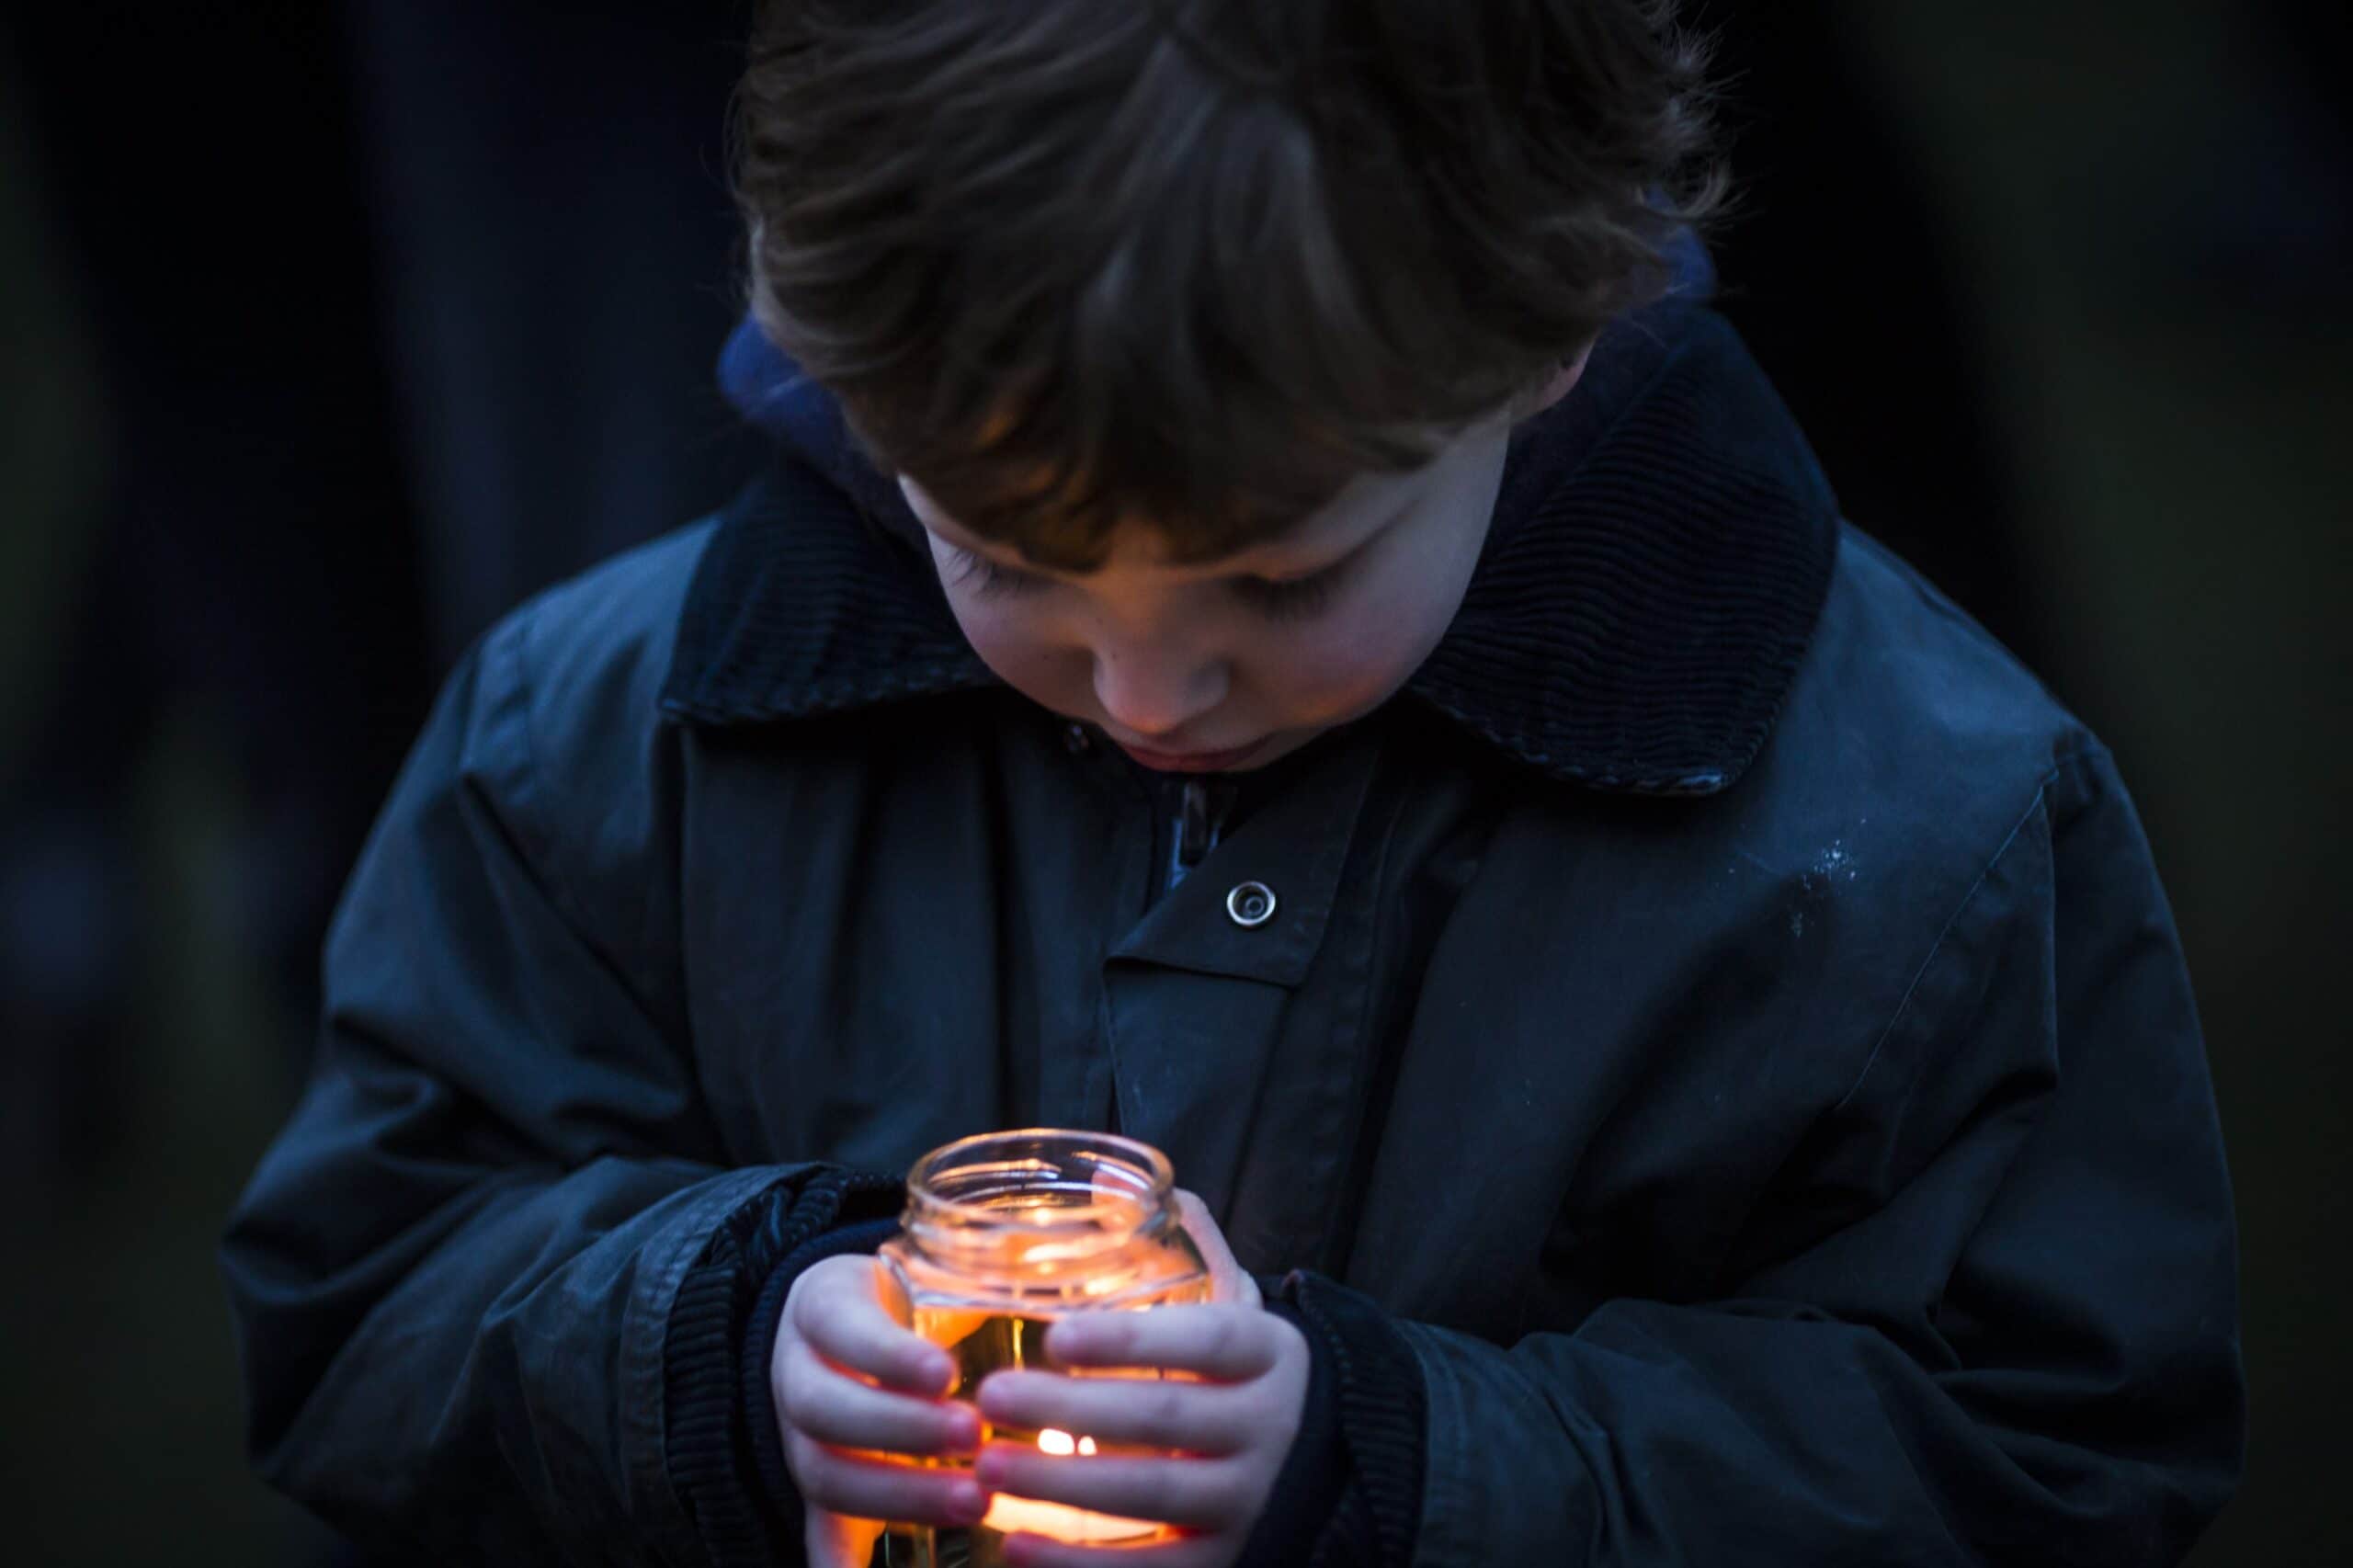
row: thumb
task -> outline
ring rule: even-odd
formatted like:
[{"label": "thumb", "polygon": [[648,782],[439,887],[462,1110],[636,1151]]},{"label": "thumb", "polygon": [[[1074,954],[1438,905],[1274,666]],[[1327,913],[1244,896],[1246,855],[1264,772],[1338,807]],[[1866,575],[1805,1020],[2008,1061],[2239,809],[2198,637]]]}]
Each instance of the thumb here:
[{"label": "thumb", "polygon": [[1203,1202],[1193,1193],[1180,1189],[1174,1194],[1181,1223],[1199,1249],[1210,1271],[1213,1301],[1262,1304],[1256,1281],[1241,1268],[1222,1232]]}]

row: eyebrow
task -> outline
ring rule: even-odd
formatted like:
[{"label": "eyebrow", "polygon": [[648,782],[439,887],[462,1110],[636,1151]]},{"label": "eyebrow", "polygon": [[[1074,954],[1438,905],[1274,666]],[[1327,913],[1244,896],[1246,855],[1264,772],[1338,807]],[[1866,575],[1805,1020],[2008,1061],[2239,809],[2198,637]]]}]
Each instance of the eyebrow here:
[{"label": "eyebrow", "polygon": [[[1303,568],[1289,562],[1268,562],[1255,566],[1245,564],[1255,552],[1282,544],[1280,539],[1233,555],[1191,565],[1175,564],[1173,570],[1197,572],[1209,580],[1257,579],[1267,581],[1303,581],[1337,568],[1357,555],[1404,518],[1421,498],[1417,493],[1396,499],[1392,506],[1366,508],[1373,522],[1353,530],[1335,529],[1343,541],[1336,552]],[[983,558],[1001,568],[1061,581],[1085,581],[1092,573],[1067,572],[1031,562],[1019,552],[973,534],[933,507],[929,508],[936,521],[925,525],[955,548]]]}]

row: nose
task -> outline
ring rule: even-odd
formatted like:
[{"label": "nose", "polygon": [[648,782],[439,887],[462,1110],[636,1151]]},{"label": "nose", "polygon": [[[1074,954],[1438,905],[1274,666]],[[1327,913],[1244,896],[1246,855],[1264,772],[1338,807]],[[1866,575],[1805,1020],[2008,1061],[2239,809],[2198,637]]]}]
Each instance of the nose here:
[{"label": "nose", "polygon": [[1176,735],[1187,724],[1214,710],[1227,696],[1229,679],[1225,662],[1188,651],[1141,642],[1098,645],[1094,651],[1094,692],[1102,712],[1113,724],[1145,742]]}]

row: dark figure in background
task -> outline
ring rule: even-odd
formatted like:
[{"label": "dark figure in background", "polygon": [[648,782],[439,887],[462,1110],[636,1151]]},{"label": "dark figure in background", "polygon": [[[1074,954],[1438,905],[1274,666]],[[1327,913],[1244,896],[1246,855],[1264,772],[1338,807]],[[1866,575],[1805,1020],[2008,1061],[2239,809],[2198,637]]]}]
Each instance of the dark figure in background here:
[{"label": "dark figure in background", "polygon": [[13,1184],[51,1193],[99,1158],[117,1122],[156,900],[143,885],[131,823],[134,784],[162,718],[192,703],[221,729],[244,803],[231,918],[290,1026],[289,1071],[300,1064],[317,1007],[317,947],[335,892],[439,676],[490,619],[542,585],[721,502],[748,471],[750,442],[717,392],[710,369],[735,312],[733,210],[722,170],[725,95],[740,58],[740,19],[726,6],[467,5],[449,0],[163,8],[99,3],[9,11],[7,41],[27,87],[36,180],[101,363],[110,458],[101,526],[26,754],[0,821],[0,1008],[12,1022],[0,1075]]},{"label": "dark figure in background", "polygon": [[0,928],[39,937],[0,945],[0,1010],[10,1021],[0,1065],[1,1156],[42,1202],[102,1157],[121,1112],[148,958],[164,940],[132,828],[135,786],[165,717],[190,713],[219,736],[243,793],[244,834],[216,910],[269,980],[290,1029],[307,1038],[316,1008],[318,938],[341,879],[431,687],[420,639],[403,477],[386,435],[392,414],[378,366],[365,212],[351,152],[334,17],[313,6],[189,7],[92,3],[7,8],[6,22],[35,187],[97,366],[108,452],[85,579],[65,585],[67,638],[49,669],[0,825]]},{"label": "dark figure in background", "polygon": [[406,469],[415,491],[436,665],[444,669],[494,618],[546,585],[720,505],[754,470],[757,449],[719,393],[711,368],[741,303],[735,267],[739,225],[724,176],[725,104],[742,57],[743,6],[613,0],[559,6],[549,0],[352,0],[348,8]]}]

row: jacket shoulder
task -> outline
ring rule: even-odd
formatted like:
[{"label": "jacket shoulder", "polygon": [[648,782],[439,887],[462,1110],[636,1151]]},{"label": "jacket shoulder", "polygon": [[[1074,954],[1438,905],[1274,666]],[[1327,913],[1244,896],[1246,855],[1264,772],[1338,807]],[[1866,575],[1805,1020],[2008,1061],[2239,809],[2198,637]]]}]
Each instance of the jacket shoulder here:
[{"label": "jacket shoulder", "polygon": [[2085,726],[2006,649],[1886,547],[1848,524],[1815,637],[1788,698],[1771,748],[1782,771],[1793,764],[1812,778],[1847,780],[1864,794],[1885,794],[1892,809],[1918,822],[1945,822],[1978,846],[1988,833],[2006,833],[2058,769],[2101,748]]},{"label": "jacket shoulder", "polygon": [[2048,921],[2054,893],[2049,848],[2053,810],[2082,788],[2085,773],[2108,766],[2101,744],[2000,644],[1883,547],[1848,528],[1817,631],[1789,692],[1779,724],[1753,770],[1706,815],[1696,846],[1717,858],[1699,863],[1738,929],[1756,935],[1792,998],[1810,994],[1847,1021],[1848,1047],[1863,1051],[1901,1008],[1926,1003],[1915,983],[1934,953],[1949,947],[1962,912],[1990,933]]},{"label": "jacket shoulder", "polygon": [[529,600],[492,629],[474,653],[475,714],[463,770],[490,791],[524,848],[551,880],[588,906],[643,885],[654,856],[666,841],[665,816],[675,809],[674,737],[659,709],[684,600],[715,524],[705,518],[610,559]]}]

